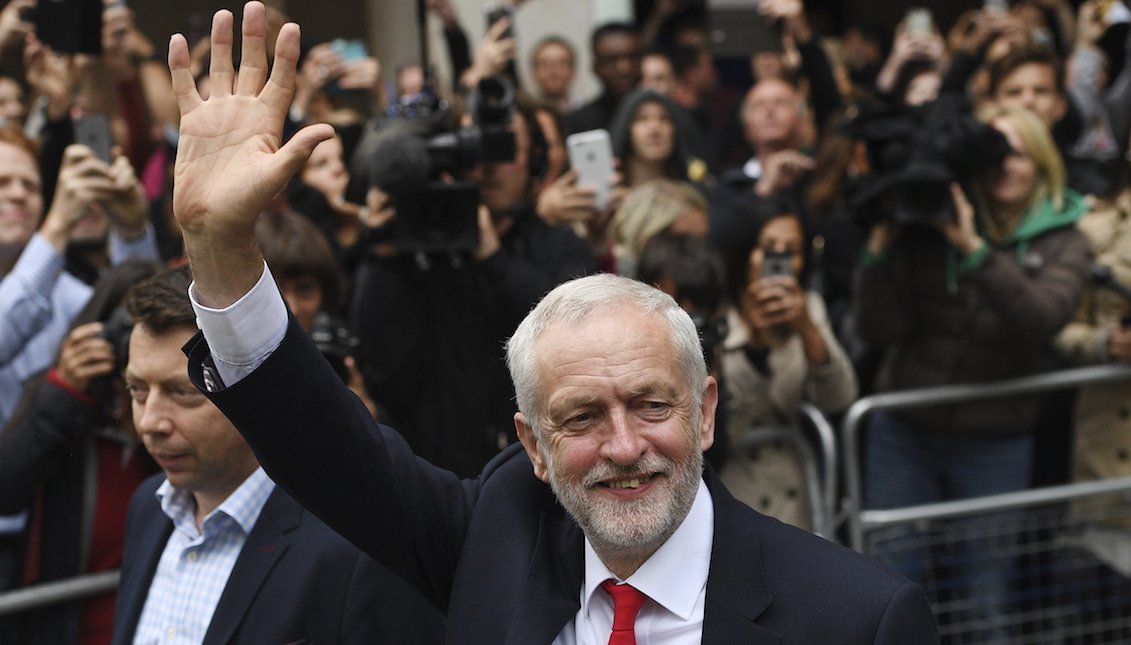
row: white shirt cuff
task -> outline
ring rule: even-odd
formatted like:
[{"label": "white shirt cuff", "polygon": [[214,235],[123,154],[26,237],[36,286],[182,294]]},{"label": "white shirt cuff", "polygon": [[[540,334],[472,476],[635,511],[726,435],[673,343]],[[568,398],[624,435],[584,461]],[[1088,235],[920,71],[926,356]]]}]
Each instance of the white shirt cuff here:
[{"label": "white shirt cuff", "polygon": [[234,303],[223,309],[214,309],[200,305],[195,295],[195,282],[189,287],[189,296],[197,318],[197,324],[208,342],[212,357],[221,380],[228,386],[233,385],[260,366],[279,345],[286,333],[288,321],[287,307],[265,262],[264,270],[258,282],[250,291]]}]

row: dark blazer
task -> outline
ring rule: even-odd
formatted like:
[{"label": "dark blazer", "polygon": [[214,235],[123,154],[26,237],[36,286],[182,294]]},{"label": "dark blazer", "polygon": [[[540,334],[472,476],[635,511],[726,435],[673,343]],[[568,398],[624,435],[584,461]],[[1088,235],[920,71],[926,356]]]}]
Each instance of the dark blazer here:
[{"label": "dark blazer", "polygon": [[[524,450],[513,444],[490,462],[476,480],[461,480],[414,457],[395,431],[382,427],[377,435],[370,432],[371,417],[334,374],[293,319],[281,345],[257,370],[231,387],[207,394],[243,433],[270,475],[336,530],[411,583],[447,612],[448,642],[523,645],[550,643],[579,609],[583,569],[583,534],[557,502],[548,486],[536,478]],[[922,590],[870,559],[754,512],[733,498],[710,469],[705,475],[714,505],[714,539],[708,580],[703,631],[704,643],[887,643],[904,645],[938,641],[932,612]],[[186,344],[192,380],[203,389],[203,369],[214,370],[202,335]]]},{"label": "dark blazer", "polygon": [[[204,638],[204,644],[237,643],[440,643],[443,638],[443,620],[439,613],[387,570],[351,546],[277,487],[268,499],[233,568]],[[115,615],[113,645],[123,645],[132,642],[158,562],[172,531],[172,523],[161,510],[154,494],[164,477],[158,474],[145,482],[132,497],[127,523],[127,537]]]}]

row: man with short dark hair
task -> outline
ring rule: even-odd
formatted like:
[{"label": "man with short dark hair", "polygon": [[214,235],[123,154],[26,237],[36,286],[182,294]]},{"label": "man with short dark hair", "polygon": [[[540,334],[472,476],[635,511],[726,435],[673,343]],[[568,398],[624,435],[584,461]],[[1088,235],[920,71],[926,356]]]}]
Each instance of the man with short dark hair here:
[{"label": "man with short dark hair", "polygon": [[[936,643],[937,631],[924,592],[871,560],[762,516],[735,501],[711,470],[703,471],[702,452],[713,443],[718,384],[707,374],[696,326],[668,295],[636,281],[612,275],[583,277],[554,288],[522,322],[505,349],[520,411],[512,419],[521,443],[507,448],[474,479],[462,480],[413,456],[394,430],[373,425],[354,397],[327,376],[328,369],[287,313],[247,229],[265,202],[331,129],[309,126],[280,148],[276,134],[285,115],[299,33],[294,24],[280,30],[273,69],[265,86],[264,6],[252,1],[244,11],[244,64],[237,79],[231,65],[231,13],[219,11],[213,23],[213,81],[231,82],[236,94],[202,101],[187,83],[187,41],[176,35],[170,44],[170,65],[184,120],[174,212],[182,223],[195,279],[190,292],[206,334],[187,347],[193,379],[255,445],[266,466],[340,531],[447,608],[451,643],[849,643]],[[270,154],[243,146],[252,131],[270,143]],[[315,437],[302,430],[313,425],[323,430]]]},{"label": "man with short dark hair", "polygon": [[438,642],[441,631],[439,616],[407,587],[300,507],[263,472],[249,446],[225,417],[188,380],[182,345],[196,333],[196,316],[186,295],[191,276],[186,268],[160,273],[132,288],[125,303],[134,323],[125,378],[132,401],[134,425],[147,450],[164,472],[144,482],[131,500],[115,616],[114,643],[193,642],[236,643],[289,642]]},{"label": "man with short dark hair", "polygon": [[591,37],[593,71],[603,85],[603,94],[563,118],[563,125],[567,135],[597,129],[608,129],[621,99],[640,83],[642,47],[638,32],[630,24],[613,22],[605,24],[595,30]]}]

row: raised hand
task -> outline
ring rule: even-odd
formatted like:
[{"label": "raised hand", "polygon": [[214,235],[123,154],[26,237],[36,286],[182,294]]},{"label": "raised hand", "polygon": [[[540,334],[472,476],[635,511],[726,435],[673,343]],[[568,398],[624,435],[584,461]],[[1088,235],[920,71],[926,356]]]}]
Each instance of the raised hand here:
[{"label": "raised hand", "polygon": [[285,145],[281,144],[282,127],[294,93],[300,33],[297,24],[289,23],[280,28],[269,78],[266,55],[266,15],[263,3],[250,1],[244,8],[242,35],[242,59],[237,73],[232,64],[233,16],[228,10],[217,11],[213,18],[211,38],[210,98],[203,100],[198,92],[189,69],[188,44],[183,36],[175,33],[169,44],[169,65],[181,115],[180,137],[174,173],[173,211],[185,237],[185,247],[193,269],[197,297],[205,306],[224,307],[234,302],[254,286],[262,272],[262,257],[255,242],[254,225],[259,214],[307,159],[317,144],[334,136],[333,128],[327,124],[311,125],[299,131]]}]

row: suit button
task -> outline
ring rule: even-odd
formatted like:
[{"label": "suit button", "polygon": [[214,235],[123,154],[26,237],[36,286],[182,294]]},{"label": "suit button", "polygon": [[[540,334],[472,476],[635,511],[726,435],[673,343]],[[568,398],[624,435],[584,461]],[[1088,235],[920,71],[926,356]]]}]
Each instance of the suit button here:
[{"label": "suit button", "polygon": [[1127,449],[1121,449],[1117,451],[1117,456],[1118,460],[1123,461],[1128,461],[1129,455]]},{"label": "suit button", "polygon": [[1120,408],[1118,413],[1121,419],[1128,419],[1131,415],[1131,409],[1125,407]]}]

